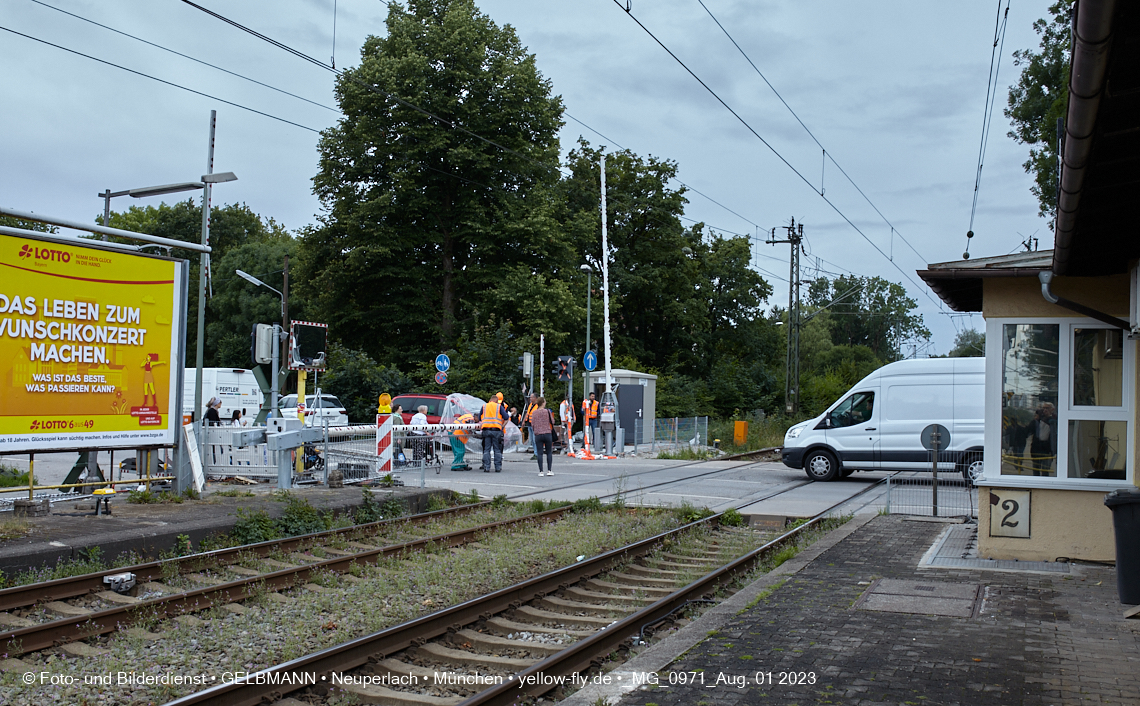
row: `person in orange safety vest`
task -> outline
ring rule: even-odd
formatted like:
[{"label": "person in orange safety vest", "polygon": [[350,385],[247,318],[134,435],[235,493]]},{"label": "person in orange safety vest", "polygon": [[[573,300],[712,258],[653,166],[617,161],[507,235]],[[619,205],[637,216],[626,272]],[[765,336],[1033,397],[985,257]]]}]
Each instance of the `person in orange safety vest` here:
[{"label": "person in orange safety vest", "polygon": [[[469,471],[473,469],[465,462],[466,443],[468,440],[470,432],[466,430],[456,430],[450,433],[450,440],[453,453],[453,462],[451,466],[451,471]],[[465,413],[452,420],[456,424],[469,424],[474,421],[475,415],[470,413]]]},{"label": "person in orange safety vest", "polygon": [[507,411],[502,402],[502,392],[490,398],[484,406],[480,415],[481,432],[483,441],[483,451],[482,470],[489,473],[493,453],[496,473],[502,471],[503,454],[504,428],[507,421]]}]

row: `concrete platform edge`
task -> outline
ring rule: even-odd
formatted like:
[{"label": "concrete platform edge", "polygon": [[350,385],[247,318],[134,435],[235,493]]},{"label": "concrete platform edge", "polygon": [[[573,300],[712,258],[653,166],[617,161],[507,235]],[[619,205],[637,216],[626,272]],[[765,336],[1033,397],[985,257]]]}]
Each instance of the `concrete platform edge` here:
[{"label": "concrete platform edge", "polygon": [[610,684],[591,684],[558,703],[562,706],[594,706],[601,700],[610,705],[619,703],[623,695],[635,688],[633,675],[661,671],[689,650],[707,638],[709,632],[720,628],[730,619],[745,609],[762,592],[802,570],[823,553],[849,536],[875,518],[877,514],[869,513],[856,516],[841,526],[833,530],[790,560],[759,578],[675,633],[650,646],[610,674],[615,680]]},{"label": "concrete platform edge", "polygon": [[[0,570],[11,576],[26,570],[55,565],[64,560],[79,558],[82,551],[97,547],[101,550],[102,559],[109,564],[126,552],[134,551],[143,562],[159,559],[162,552],[171,552],[179,545],[181,536],[185,535],[196,548],[203,539],[231,531],[238,518],[234,513],[224,517],[201,519],[174,520],[163,526],[150,525],[88,535],[80,542],[53,542],[50,536],[34,543],[0,547]],[[411,513],[425,512],[430,495],[451,492],[432,488],[411,488],[402,496],[408,500]],[[360,505],[360,501],[346,501],[320,507],[320,511],[332,511],[337,514],[346,513]],[[274,517],[279,516],[284,508],[275,506],[269,513]]]}]

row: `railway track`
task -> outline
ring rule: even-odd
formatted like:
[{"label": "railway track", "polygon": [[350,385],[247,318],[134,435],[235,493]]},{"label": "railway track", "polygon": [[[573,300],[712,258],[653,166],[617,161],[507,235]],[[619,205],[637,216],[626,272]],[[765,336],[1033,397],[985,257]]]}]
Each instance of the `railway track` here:
[{"label": "railway track", "polygon": [[[877,483],[838,503],[803,524],[745,552],[733,554],[732,536],[752,532],[719,527],[722,513],[394,627],[171,701],[168,706],[239,706],[276,703],[315,704],[347,695],[361,702],[401,706],[507,705],[584,685],[582,674],[596,667],[608,655],[642,641],[647,628],[658,625],[695,602],[712,602],[709,597],[824,522],[830,513],[878,487]],[[679,538],[701,526],[709,530],[702,543],[675,550]]]},{"label": "railway track", "polygon": [[[9,646],[8,652],[33,652],[115,632],[153,619],[155,615],[174,617],[216,606],[236,603],[256,595],[305,585],[321,572],[332,572],[350,577],[352,565],[370,563],[432,547],[456,547],[473,542],[488,533],[526,523],[558,521],[570,506],[395,543],[377,541],[384,531],[404,529],[449,517],[460,517],[487,506],[488,502],[244,546],[0,590],[0,643]],[[134,585],[120,592],[109,588],[108,579],[131,574]],[[185,583],[187,587],[173,587],[174,582]],[[38,623],[33,616],[45,618]]]}]

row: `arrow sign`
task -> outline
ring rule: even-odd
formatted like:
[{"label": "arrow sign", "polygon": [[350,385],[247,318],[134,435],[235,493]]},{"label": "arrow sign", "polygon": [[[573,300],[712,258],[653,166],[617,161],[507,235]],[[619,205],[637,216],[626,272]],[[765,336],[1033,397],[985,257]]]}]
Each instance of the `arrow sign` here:
[{"label": "arrow sign", "polygon": [[446,373],[450,367],[450,359],[446,354],[442,353],[435,358],[435,366],[440,373]]},{"label": "arrow sign", "polygon": [[592,371],[596,369],[597,365],[597,354],[593,351],[588,351],[584,356],[584,366],[587,371]]}]

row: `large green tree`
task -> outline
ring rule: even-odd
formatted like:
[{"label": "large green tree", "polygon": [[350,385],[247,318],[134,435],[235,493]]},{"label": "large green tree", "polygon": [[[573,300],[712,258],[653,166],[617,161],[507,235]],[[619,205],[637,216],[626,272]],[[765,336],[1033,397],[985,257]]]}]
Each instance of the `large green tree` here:
[{"label": "large green tree", "polygon": [[339,77],[335,90],[344,119],[323,133],[319,144],[320,166],[313,187],[324,208],[320,226],[304,233],[305,284],[320,318],[330,324],[332,336],[384,363],[422,359],[451,346],[474,325],[475,315],[498,313],[529,326],[564,324],[560,308],[572,300],[559,268],[578,265],[554,218],[562,105],[510,26],[497,26],[469,0],[410,0],[406,6],[389,3],[385,37],[370,36],[363,46],[360,65]]},{"label": "large green tree", "polygon": [[1011,121],[1012,129],[1007,135],[1020,143],[1030,145],[1029,159],[1023,164],[1025,171],[1035,177],[1031,192],[1039,199],[1039,215],[1051,219],[1055,212],[1058,183],[1058,120],[1063,120],[1067,111],[1070,56],[1070,32],[1072,0],[1059,0],[1049,7],[1050,18],[1034,21],[1033,28],[1041,38],[1038,50],[1023,49],[1013,52],[1014,65],[1022,69],[1018,82],[1010,87],[1005,115]]},{"label": "large green tree", "polygon": [[914,313],[918,302],[906,295],[906,290],[900,285],[879,277],[865,277],[854,275],[843,275],[831,280],[820,277],[809,286],[808,301],[812,307],[826,307],[830,312],[830,327],[833,345],[866,346],[880,360],[888,362],[898,359],[900,342],[915,338],[929,338],[931,332],[925,325],[921,314]]}]

